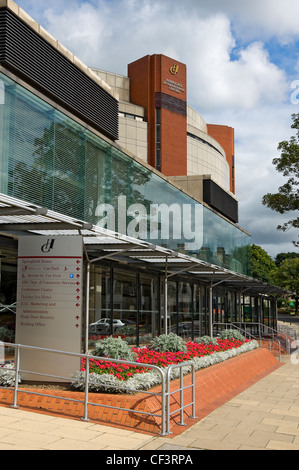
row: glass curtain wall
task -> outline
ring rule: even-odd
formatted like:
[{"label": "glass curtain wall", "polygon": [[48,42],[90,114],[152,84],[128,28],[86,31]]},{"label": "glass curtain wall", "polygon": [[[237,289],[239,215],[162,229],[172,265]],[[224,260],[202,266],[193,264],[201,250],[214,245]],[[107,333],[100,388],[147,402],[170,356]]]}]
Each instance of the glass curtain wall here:
[{"label": "glass curtain wall", "polygon": [[[167,292],[167,331],[177,334],[178,326],[178,298],[177,283],[174,281],[168,281]],[[165,330],[165,326],[163,322],[162,327],[163,333]],[[165,322],[165,314],[163,318]]]},{"label": "glass curtain wall", "polygon": [[227,300],[227,304],[225,314],[225,321],[228,322],[236,322],[237,320],[237,312],[236,297],[236,293],[234,292],[227,292],[226,296]]},{"label": "glass curtain wall", "polygon": [[208,299],[207,295],[206,288],[201,286],[197,284],[194,284],[193,289],[193,300],[194,304],[193,309],[194,314],[193,319],[193,329],[194,337],[199,337],[208,334],[209,325],[208,322]]},{"label": "glass curtain wall", "polygon": [[96,265],[91,267],[90,309],[89,312],[89,339],[93,341],[109,336],[122,336],[128,343],[136,345],[148,343],[153,337],[159,334],[159,320],[158,277],[138,273],[115,268],[104,268]]},{"label": "glass curtain wall", "polygon": [[112,297],[111,292],[111,269],[92,265],[90,275],[90,290],[89,297],[90,295],[89,310],[89,336],[92,341],[102,336],[109,334],[111,330],[112,310],[112,305],[111,301]]},{"label": "glass curtain wall", "polygon": [[246,323],[263,324],[272,328],[276,329],[277,327],[276,305],[276,301],[270,297],[254,296],[243,296],[242,303],[242,313],[241,322]]},{"label": "glass curtain wall", "polygon": [[[94,341],[111,335],[123,337],[129,344],[138,345],[148,344],[153,337],[165,333],[164,308],[164,280],[157,275],[109,267],[103,267],[96,265],[92,265],[90,278],[91,282],[90,295],[89,328],[89,340]],[[180,280],[168,282],[168,316],[167,332],[181,335],[186,341],[208,333],[208,307],[205,287],[189,282]]]},{"label": "glass curtain wall", "polygon": [[213,309],[213,323],[225,323],[227,320],[227,314],[226,316],[227,309],[227,305],[225,293],[225,289],[221,288],[218,287],[213,289],[213,303],[212,301]]},{"label": "glass curtain wall", "polygon": [[144,274],[140,274],[138,279],[139,281],[140,302],[139,307],[139,319],[138,323],[139,329],[139,344],[144,344],[149,342],[154,336],[158,336],[160,332],[160,323],[159,300],[159,284],[158,279]]},{"label": "glass curtain wall", "polygon": [[160,176],[130,157],[107,141],[54,108],[3,74],[0,74],[1,91],[4,96],[0,104],[0,192],[52,209],[78,219],[97,224],[115,231],[198,257],[207,261],[249,275],[249,257],[250,237],[236,226],[193,199]]},{"label": "glass curtain wall", "polygon": [[268,299],[263,299],[263,321],[264,325],[269,326],[271,326],[270,321],[270,304]]},{"label": "glass curtain wall", "polygon": [[191,340],[193,336],[194,330],[193,325],[194,313],[193,309],[194,305],[193,298],[193,285],[188,282],[178,282],[178,334],[186,340]]},{"label": "glass curtain wall", "polygon": [[[167,314],[168,321],[167,324],[167,331],[177,334],[186,340],[190,340],[203,335],[208,334],[209,329],[208,308],[209,308],[207,292],[205,287],[191,282],[181,281],[169,281],[167,289],[168,291]],[[165,307],[164,300],[164,278],[161,281],[161,297],[160,301],[161,307],[161,332],[165,333],[164,311]]]},{"label": "glass curtain wall", "polygon": [[[4,249],[6,248],[0,250],[0,341],[14,343],[15,339],[15,330],[16,308],[17,277],[17,251],[12,249]],[[0,363],[3,358],[0,357]]]}]

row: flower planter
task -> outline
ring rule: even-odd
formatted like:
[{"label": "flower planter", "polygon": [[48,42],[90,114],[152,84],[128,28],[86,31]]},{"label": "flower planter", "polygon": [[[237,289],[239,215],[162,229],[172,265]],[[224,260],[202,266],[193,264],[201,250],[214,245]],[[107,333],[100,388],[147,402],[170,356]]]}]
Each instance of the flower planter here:
[{"label": "flower planter", "polygon": [[[195,377],[196,415],[199,420],[216,408],[252,384],[282,365],[267,349],[258,348],[196,372]],[[132,429],[158,435],[161,431],[161,419],[152,415],[161,412],[161,397],[155,396],[150,396],[140,393],[133,395],[126,395],[98,393],[89,393],[89,402],[105,405],[105,407],[88,406],[88,419],[104,424]],[[18,406],[33,411],[79,419],[84,416],[84,403],[73,402],[66,399],[84,400],[84,393],[76,391],[46,390],[42,389],[38,390],[30,388],[30,392],[37,391],[39,395],[28,394],[21,388],[18,394]],[[171,433],[169,437],[173,436],[183,431],[189,426],[195,424],[196,420],[190,418],[191,410],[191,405],[184,412],[186,426],[179,426],[179,417],[175,414],[171,416],[170,427]],[[0,405],[11,405],[13,401],[13,389],[0,389]],[[170,409],[177,409],[178,394],[172,394]],[[179,379],[171,381],[171,391],[177,390]],[[190,397],[191,389],[187,389],[184,403],[191,403]],[[152,416],[147,416],[135,413],[142,410],[150,414]],[[151,392],[160,391],[162,387],[158,386],[153,388]],[[190,373],[186,378],[186,384],[190,383]],[[121,408],[130,408],[131,411],[122,411]],[[55,397],[48,397],[49,393]],[[118,409],[107,408],[112,406]]]}]

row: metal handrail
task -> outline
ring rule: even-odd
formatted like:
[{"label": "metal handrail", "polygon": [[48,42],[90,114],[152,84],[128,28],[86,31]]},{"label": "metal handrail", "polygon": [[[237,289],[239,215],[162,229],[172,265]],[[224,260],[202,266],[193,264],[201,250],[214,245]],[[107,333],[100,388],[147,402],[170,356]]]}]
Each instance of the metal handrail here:
[{"label": "metal handrail", "polygon": [[283,323],[278,323],[278,327],[277,329],[279,333],[283,333],[285,331],[288,336],[295,340],[297,340],[297,330],[293,327],[287,325],[281,324]]},{"label": "metal handrail", "polygon": [[[166,431],[168,435],[171,431],[169,430],[170,416],[171,415],[180,411],[180,422],[177,424],[185,426],[183,413],[185,408],[192,406],[192,416],[189,416],[193,419],[196,419],[195,412],[195,368],[193,361],[183,363],[168,365],[166,377],[167,386],[166,399],[167,397],[166,406],[166,415],[167,419],[166,424]],[[171,370],[175,368],[180,368],[180,388],[171,392],[170,391],[170,378]],[[183,382],[183,367],[187,366],[191,366],[192,378],[192,384],[184,387]],[[170,396],[176,392],[180,392],[180,407],[171,412],[170,411]],[[192,388],[192,402],[184,405],[184,398],[183,391],[189,388]]]},{"label": "metal handrail", "polygon": [[[245,325],[245,332],[246,330],[246,326],[250,326],[248,325],[254,326],[258,326],[260,332],[261,330],[261,328],[266,332],[271,335],[271,332],[273,337],[273,338],[279,334],[280,335],[285,337],[285,341],[287,348],[287,354],[290,354],[290,340],[288,336],[282,332],[280,332],[271,327],[268,326],[260,323],[248,322],[241,323]],[[278,339],[275,340],[279,341]]]},{"label": "metal handrail", "polygon": [[[188,387],[183,387],[182,382],[179,390],[182,404],[183,402],[183,390],[192,386],[192,401],[188,406],[192,405],[193,414],[191,418],[195,417],[195,384],[194,365],[191,361],[178,364],[174,364],[167,367],[166,371],[155,365],[124,360],[63,351],[32,346],[9,343],[1,343],[5,346],[15,348],[15,381],[14,387],[4,387],[0,386],[0,389],[7,388],[14,390],[13,401],[12,408],[19,408],[17,403],[19,388],[18,388],[20,373],[29,373],[34,375],[56,379],[64,380],[68,382],[70,381],[69,377],[64,377],[20,369],[20,357],[22,349],[41,351],[86,359],[84,386],[84,400],[78,400],[74,398],[64,397],[42,393],[34,392],[22,389],[22,393],[25,393],[63,399],[84,404],[84,412],[82,420],[88,421],[88,405],[110,408],[126,411],[133,411],[131,408],[116,407],[109,405],[94,403],[89,401],[89,362],[93,359],[101,361],[124,364],[153,369],[157,371],[161,378],[161,393],[155,393],[150,391],[129,389],[123,385],[114,386],[109,384],[109,388],[114,388],[151,395],[161,396],[161,414],[155,414],[144,411],[134,410],[134,413],[155,416],[161,418],[161,431],[160,435],[165,436],[169,434],[170,413],[169,407],[166,403],[166,395],[168,401],[170,394],[170,370],[175,367],[180,367],[182,376],[183,367],[191,365],[192,375],[192,384]],[[179,409],[174,411],[180,411],[183,407],[183,403]]]},{"label": "metal handrail", "polygon": [[[257,323],[250,323],[251,325],[255,325],[259,326],[259,336],[254,335],[250,333],[245,329],[240,328],[236,323],[213,323],[213,328],[215,324],[216,325],[219,326],[223,325],[225,328],[230,327],[230,329],[235,329],[238,331],[246,337],[247,336],[261,343],[261,341],[268,341],[269,343],[269,351],[271,351],[270,340],[262,336],[261,333],[260,327],[263,327],[270,328],[265,325]],[[280,341],[277,337],[276,340],[278,344],[279,354],[279,361],[281,361],[281,346]],[[243,324],[244,323],[245,325],[245,322],[241,323]]]},{"label": "metal handrail", "polygon": [[16,311],[11,309],[11,307],[16,307],[17,302],[15,302],[9,305],[5,305],[1,303],[0,304],[0,313],[1,313],[6,310],[8,310],[14,314],[16,314]]}]

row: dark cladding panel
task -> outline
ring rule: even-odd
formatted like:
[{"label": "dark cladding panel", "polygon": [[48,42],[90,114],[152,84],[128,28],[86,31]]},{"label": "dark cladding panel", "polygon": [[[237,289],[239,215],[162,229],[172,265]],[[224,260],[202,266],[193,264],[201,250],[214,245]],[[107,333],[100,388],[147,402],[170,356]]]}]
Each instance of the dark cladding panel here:
[{"label": "dark cladding panel", "polygon": [[163,108],[176,113],[186,116],[187,112],[187,106],[185,101],[176,98],[166,94],[165,93],[157,92],[155,95],[155,107],[158,108]]},{"label": "dark cladding panel", "polygon": [[118,140],[118,101],[46,41],[15,15],[8,8],[1,8],[0,13],[0,63],[25,81],[74,114],[87,123],[114,140]]},{"label": "dark cladding panel", "polygon": [[214,182],[211,180],[203,180],[203,198],[204,202],[229,219],[235,223],[239,222],[238,221],[238,202],[225,191]]}]

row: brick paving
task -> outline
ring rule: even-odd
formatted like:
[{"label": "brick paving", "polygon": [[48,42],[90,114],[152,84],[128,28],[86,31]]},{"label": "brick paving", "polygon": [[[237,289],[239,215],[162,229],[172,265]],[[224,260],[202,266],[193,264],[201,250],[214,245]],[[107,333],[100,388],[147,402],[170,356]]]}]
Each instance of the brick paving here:
[{"label": "brick paving", "polygon": [[282,356],[283,365],[255,383],[213,411],[189,429],[169,440],[161,437],[155,439],[141,447],[142,450],[171,449],[179,448],[189,450],[299,450],[299,364],[292,363],[291,356]]}]

